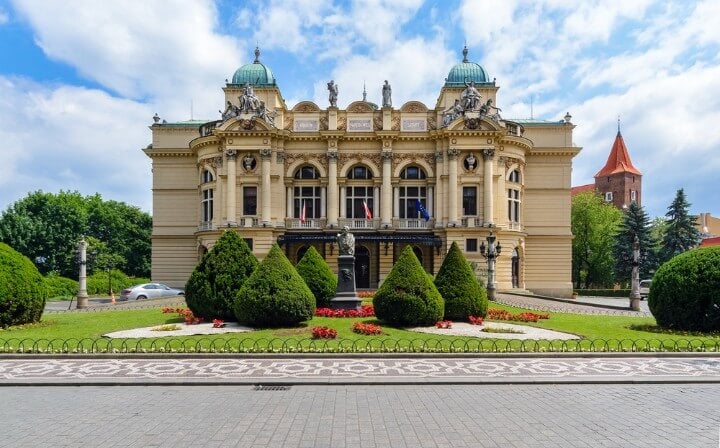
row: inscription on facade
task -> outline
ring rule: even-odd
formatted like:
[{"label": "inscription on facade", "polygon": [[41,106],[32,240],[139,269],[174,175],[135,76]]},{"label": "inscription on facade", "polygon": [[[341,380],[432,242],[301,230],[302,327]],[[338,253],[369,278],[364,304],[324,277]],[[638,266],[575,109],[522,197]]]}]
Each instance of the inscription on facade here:
[{"label": "inscription on facade", "polygon": [[348,122],[348,131],[353,132],[372,132],[373,130],[372,123],[371,119],[349,119]]},{"label": "inscription on facade", "polygon": [[319,120],[307,119],[295,119],[294,124],[294,132],[314,132],[319,131]]},{"label": "inscription on facade", "polygon": [[401,130],[409,132],[423,132],[427,130],[427,121],[424,119],[403,119],[401,125]]}]

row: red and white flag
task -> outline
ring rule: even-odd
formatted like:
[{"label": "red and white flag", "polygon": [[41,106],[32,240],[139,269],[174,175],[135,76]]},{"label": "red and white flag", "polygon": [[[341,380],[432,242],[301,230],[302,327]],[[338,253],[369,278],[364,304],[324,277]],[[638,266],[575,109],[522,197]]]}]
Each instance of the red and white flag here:
[{"label": "red and white flag", "polygon": [[306,206],[304,201],[302,201],[302,205],[300,217],[300,221],[301,223],[305,223],[306,219]]},{"label": "red and white flag", "polygon": [[363,206],[365,214],[366,219],[372,219],[372,214],[370,209],[366,201],[363,201]]}]

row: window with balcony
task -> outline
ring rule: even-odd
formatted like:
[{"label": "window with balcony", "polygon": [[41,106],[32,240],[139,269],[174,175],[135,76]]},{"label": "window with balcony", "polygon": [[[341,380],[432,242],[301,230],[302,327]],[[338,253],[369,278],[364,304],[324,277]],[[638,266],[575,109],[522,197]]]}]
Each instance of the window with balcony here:
[{"label": "window with balcony", "polygon": [[463,215],[468,216],[477,216],[477,187],[473,186],[471,187],[463,187]]},{"label": "window with balcony", "polygon": [[257,214],[257,186],[243,186],[243,215],[252,216]]},{"label": "window with balcony", "polygon": [[427,209],[427,187],[411,186],[406,187],[402,186],[399,188],[400,216],[401,219],[417,219],[422,217],[420,211],[417,206],[417,201],[419,200],[423,207]]},{"label": "window with balcony", "polygon": [[201,209],[201,221],[205,223],[211,222],[213,219],[213,202],[214,190],[210,188],[202,190]]},{"label": "window with balcony", "polygon": [[520,222],[520,210],[521,202],[520,191],[516,189],[508,189],[508,220],[511,224],[516,224]]},{"label": "window with balcony", "polygon": [[367,218],[365,211],[365,205],[366,203],[368,208],[372,215],[372,212],[374,203],[373,190],[373,186],[350,186],[346,188],[346,218]]},{"label": "window with balcony", "polygon": [[317,186],[302,186],[300,187],[294,187],[294,217],[308,219],[321,218],[321,187]]}]

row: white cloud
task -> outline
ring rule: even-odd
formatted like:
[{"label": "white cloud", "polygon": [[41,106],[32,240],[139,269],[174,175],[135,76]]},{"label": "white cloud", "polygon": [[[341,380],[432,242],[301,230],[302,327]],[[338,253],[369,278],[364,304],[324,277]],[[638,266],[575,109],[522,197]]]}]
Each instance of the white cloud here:
[{"label": "white cloud", "polygon": [[150,142],[149,124],[150,110],[147,106],[128,100],[115,98],[102,91],[68,86],[47,87],[19,78],[0,77],[0,119],[4,124],[0,131],[0,139],[3,143],[4,162],[0,167],[0,202],[3,208],[34,190],[56,192],[60,190],[77,190],[84,194],[101,193],[104,197],[124,201],[151,211],[151,176],[149,159],[139,150]]},{"label": "white cloud", "polygon": [[3,25],[9,22],[10,18],[7,12],[1,7],[0,8],[0,25]]}]

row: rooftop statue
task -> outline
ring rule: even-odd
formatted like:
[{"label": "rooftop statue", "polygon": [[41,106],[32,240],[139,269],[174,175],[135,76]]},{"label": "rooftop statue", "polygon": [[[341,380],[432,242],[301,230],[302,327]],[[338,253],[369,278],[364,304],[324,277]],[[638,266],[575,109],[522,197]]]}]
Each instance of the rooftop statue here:
[{"label": "rooftop statue", "polygon": [[386,79],[385,82],[382,88],[382,107],[392,107],[391,92],[391,87]]},{"label": "rooftop statue", "polygon": [[461,103],[459,99],[455,99],[454,105],[447,109],[442,112],[443,120],[443,127],[446,127],[463,113],[463,108]]},{"label": "rooftop statue", "polygon": [[327,85],[327,86],[329,93],[329,98],[330,106],[333,107],[337,107],[338,89],[338,85],[333,82],[335,81],[331,80]]},{"label": "rooftop statue", "polygon": [[481,99],[481,96],[478,90],[476,89],[474,80],[469,82],[465,81],[466,89],[461,93],[461,98],[463,109],[463,111],[474,111],[478,109],[478,106]]},{"label": "rooftop statue", "polygon": [[254,90],[252,86],[247,82],[245,84],[243,95],[239,97],[239,108],[242,113],[248,113],[253,112],[257,113],[260,109],[260,101],[254,94]]}]

